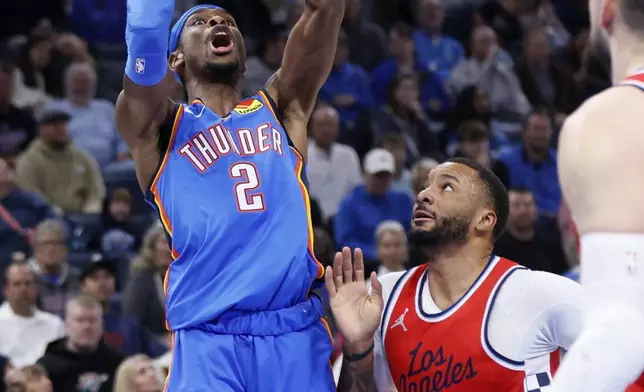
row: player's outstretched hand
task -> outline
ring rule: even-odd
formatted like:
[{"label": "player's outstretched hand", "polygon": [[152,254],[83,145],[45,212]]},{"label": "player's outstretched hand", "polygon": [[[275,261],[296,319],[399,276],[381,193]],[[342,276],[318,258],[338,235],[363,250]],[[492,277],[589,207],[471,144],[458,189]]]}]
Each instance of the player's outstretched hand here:
[{"label": "player's outstretched hand", "polygon": [[329,294],[330,306],[336,323],[343,337],[347,343],[352,343],[364,341],[372,341],[375,332],[380,322],[383,308],[382,287],[374,272],[370,275],[371,287],[371,294],[370,296],[364,276],[364,266],[363,253],[359,248],[355,249],[352,262],[351,250],[345,246],[342,251],[336,253],[332,267],[327,267],[325,274],[326,286]]}]

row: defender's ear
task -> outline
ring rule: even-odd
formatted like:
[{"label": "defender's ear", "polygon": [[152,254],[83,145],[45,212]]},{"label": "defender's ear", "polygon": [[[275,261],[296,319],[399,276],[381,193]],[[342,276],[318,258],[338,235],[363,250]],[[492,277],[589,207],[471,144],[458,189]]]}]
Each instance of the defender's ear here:
[{"label": "defender's ear", "polygon": [[169,69],[173,72],[179,72],[182,70],[185,63],[183,53],[176,51],[171,54],[169,59],[168,62]]}]

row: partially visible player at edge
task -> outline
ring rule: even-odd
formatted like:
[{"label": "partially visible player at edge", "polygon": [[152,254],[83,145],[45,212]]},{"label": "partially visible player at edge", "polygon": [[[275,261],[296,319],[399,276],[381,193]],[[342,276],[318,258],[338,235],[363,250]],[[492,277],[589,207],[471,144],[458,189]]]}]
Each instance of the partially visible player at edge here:
[{"label": "partially visible player at edge", "polygon": [[[313,238],[304,170],[307,143],[306,125],[319,89],[331,70],[344,10],[344,0],[307,0],[304,14],[292,30],[286,46],[282,67],[261,91],[243,101],[236,86],[246,70],[245,43],[233,17],[224,9],[209,5],[193,7],[178,20],[167,39],[175,3],[171,0],[128,0],[126,38],[128,53],[123,88],[116,106],[117,127],[133,153],[139,184],[157,210],[166,231],[174,260],[165,275],[168,326],[173,335],[173,355],[165,389],[173,391],[293,391],[305,386],[312,391],[335,390],[329,362],[332,344],[322,313],[321,301],[310,294],[312,283],[323,276],[323,270],[313,255]],[[168,98],[174,82],[172,76],[186,87],[191,104],[177,104]]]},{"label": "partially visible player at edge", "polygon": [[559,175],[565,199],[570,208],[581,238],[581,283],[584,290],[584,329],[565,359],[552,385],[555,392],[622,391],[635,382],[629,391],[644,389],[644,300],[644,176],[644,129],[642,125],[642,109],[644,105],[644,3],[640,0],[590,0],[591,30],[591,47],[611,66],[613,87],[586,101],[565,123],[559,141]]}]

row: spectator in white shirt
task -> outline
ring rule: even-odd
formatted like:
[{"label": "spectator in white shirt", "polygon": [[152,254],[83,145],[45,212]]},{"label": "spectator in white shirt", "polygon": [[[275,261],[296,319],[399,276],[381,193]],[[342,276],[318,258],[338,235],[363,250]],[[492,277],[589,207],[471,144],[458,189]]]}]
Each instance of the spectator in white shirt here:
[{"label": "spectator in white shirt", "polygon": [[319,105],[313,112],[309,125],[313,139],[309,141],[308,154],[307,175],[311,197],[318,201],[325,220],[327,220],[338,212],[339,205],[345,195],[351,191],[363,181],[360,166],[360,162],[357,154],[353,148],[336,142],[340,126],[338,113],[335,109],[327,105]]},{"label": "spectator in white shirt", "polygon": [[5,272],[4,293],[6,300],[0,307],[0,353],[8,358],[14,366],[21,367],[35,363],[44,353],[47,346],[50,342],[65,336],[65,329],[63,321],[55,315],[36,309],[37,291],[36,278],[27,264],[16,263],[9,266]]},{"label": "spectator in white shirt", "polygon": [[398,221],[387,220],[379,224],[375,232],[376,240],[377,254],[378,258],[381,263],[377,270],[377,276],[380,277],[391,272],[405,271],[404,264],[408,256],[407,237],[404,227]]}]

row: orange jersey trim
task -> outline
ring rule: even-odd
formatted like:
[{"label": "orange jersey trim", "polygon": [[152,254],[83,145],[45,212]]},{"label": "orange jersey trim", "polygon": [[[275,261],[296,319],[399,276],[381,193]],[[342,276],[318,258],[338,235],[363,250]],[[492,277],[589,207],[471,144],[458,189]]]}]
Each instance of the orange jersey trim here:
[{"label": "orange jersey trim", "polygon": [[322,278],[324,275],[324,268],[315,255],[314,250],[314,233],[312,219],[310,202],[308,190],[305,183],[303,181],[302,177],[304,166],[304,162],[302,157],[295,147],[289,146],[297,158],[297,162],[295,170],[300,188],[304,199],[307,217],[308,231],[308,249],[311,255],[317,264],[318,268],[317,274],[315,278],[316,280]]}]

